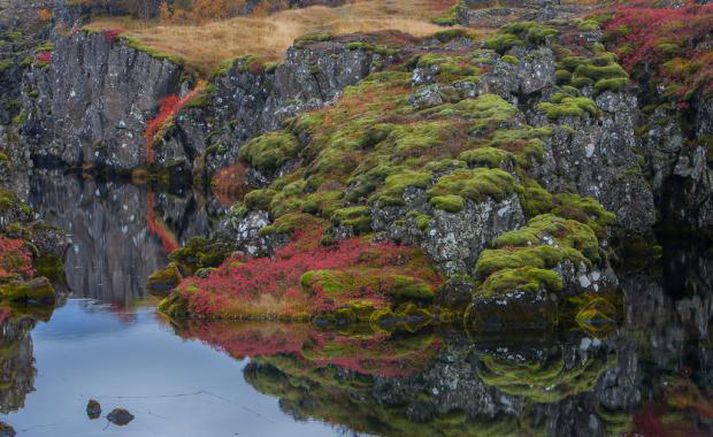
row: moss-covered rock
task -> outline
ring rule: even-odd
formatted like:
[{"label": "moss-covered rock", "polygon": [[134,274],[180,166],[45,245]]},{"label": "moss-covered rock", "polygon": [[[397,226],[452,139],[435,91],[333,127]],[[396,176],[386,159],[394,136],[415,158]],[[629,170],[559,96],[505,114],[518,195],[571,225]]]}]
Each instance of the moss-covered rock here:
[{"label": "moss-covered rock", "polygon": [[296,158],[299,151],[299,144],[296,138],[288,132],[278,131],[279,132],[270,133],[263,135],[249,142],[243,146],[240,151],[241,158],[245,160],[252,166],[267,173],[273,173],[289,160]]},{"label": "moss-covered rock", "polygon": [[182,276],[178,267],[175,263],[170,263],[166,268],[156,271],[149,276],[146,286],[148,292],[153,295],[164,297],[168,295],[180,282]]}]

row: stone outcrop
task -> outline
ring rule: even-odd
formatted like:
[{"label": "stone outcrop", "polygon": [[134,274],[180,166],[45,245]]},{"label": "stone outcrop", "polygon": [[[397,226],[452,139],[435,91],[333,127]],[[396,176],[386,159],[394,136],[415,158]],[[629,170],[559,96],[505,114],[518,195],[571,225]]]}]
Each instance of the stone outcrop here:
[{"label": "stone outcrop", "polygon": [[90,165],[118,170],[129,170],[146,164],[147,154],[143,132],[147,122],[153,117],[159,102],[164,96],[179,93],[182,68],[167,59],[157,59],[146,53],[129,47],[100,33],[78,32],[68,36],[55,37],[51,65],[47,67],[34,67],[28,71],[24,84],[36,93],[36,97],[25,99],[26,120],[22,129],[24,138],[29,144],[35,161],[41,163],[60,163],[72,166]]},{"label": "stone outcrop", "polygon": [[[283,61],[275,65],[264,65],[249,57],[237,60],[231,67],[216,76],[211,83],[212,91],[209,102],[201,108],[192,108],[180,115],[176,121],[176,128],[156,147],[158,160],[167,163],[171,161],[183,163],[190,168],[195,167],[194,159],[204,156],[206,168],[210,173],[237,160],[240,145],[247,140],[263,133],[278,129],[286,119],[300,113],[318,108],[333,101],[345,86],[353,85],[371,73],[387,66],[397,60],[397,55],[362,48],[353,45],[355,38],[344,37],[332,39],[298,42],[288,50]],[[363,36],[357,39],[362,44],[377,36]]]}]

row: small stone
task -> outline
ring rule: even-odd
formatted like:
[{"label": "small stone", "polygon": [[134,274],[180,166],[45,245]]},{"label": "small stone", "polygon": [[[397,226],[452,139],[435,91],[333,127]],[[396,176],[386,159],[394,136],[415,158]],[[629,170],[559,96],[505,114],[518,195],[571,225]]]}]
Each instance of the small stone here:
[{"label": "small stone", "polygon": [[107,419],[112,423],[119,426],[124,426],[130,423],[135,417],[125,409],[121,408],[116,408],[107,415]]},{"label": "small stone", "polygon": [[1,421],[0,422],[0,437],[13,437],[17,434],[16,433],[13,427]]},{"label": "small stone", "polygon": [[98,401],[92,399],[88,401],[88,402],[86,409],[87,416],[91,419],[96,419],[100,417],[101,413],[101,406]]}]

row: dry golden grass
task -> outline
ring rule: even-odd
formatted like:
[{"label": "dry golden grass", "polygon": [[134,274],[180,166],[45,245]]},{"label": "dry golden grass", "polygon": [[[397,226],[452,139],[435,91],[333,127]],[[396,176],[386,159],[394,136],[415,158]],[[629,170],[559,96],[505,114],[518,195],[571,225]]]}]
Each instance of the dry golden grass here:
[{"label": "dry golden grass", "polygon": [[425,36],[443,29],[429,22],[432,18],[444,14],[456,0],[366,0],[334,8],[319,6],[283,11],[267,16],[250,16],[196,25],[178,25],[113,18],[98,18],[86,27],[95,30],[123,27],[127,36],[137,38],[143,46],[159,52],[179,56],[188,64],[204,74],[211,72],[225,60],[249,54],[265,61],[279,60],[295,39],[302,35],[315,32],[328,32],[335,35],[359,32],[372,32],[384,30],[398,30],[417,36]]}]

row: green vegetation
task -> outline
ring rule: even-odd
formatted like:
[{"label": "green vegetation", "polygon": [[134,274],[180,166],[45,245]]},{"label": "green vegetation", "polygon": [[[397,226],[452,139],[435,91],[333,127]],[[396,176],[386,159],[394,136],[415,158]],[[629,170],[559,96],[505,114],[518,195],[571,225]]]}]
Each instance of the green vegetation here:
[{"label": "green vegetation", "polygon": [[600,111],[596,104],[592,99],[585,97],[571,97],[557,94],[548,102],[542,102],[536,107],[546,113],[549,119],[554,120],[564,117],[583,117],[587,115],[594,117],[599,115]]},{"label": "green vegetation", "polygon": [[267,133],[251,141],[242,147],[240,151],[241,158],[254,167],[261,171],[271,173],[279,169],[283,164],[292,159],[296,158],[299,151],[299,144],[297,140],[293,135],[283,132]]},{"label": "green vegetation", "polygon": [[504,200],[508,195],[513,194],[515,181],[511,175],[499,169],[475,168],[477,169],[470,169],[456,170],[452,174],[442,177],[428,192],[429,197],[433,206],[439,203],[432,200],[436,197],[454,195],[477,202],[485,201],[488,198],[492,198],[498,201]]},{"label": "green vegetation", "polygon": [[500,53],[504,53],[511,48],[515,46],[538,45],[542,45],[550,38],[557,35],[557,31],[551,27],[535,22],[523,21],[525,22],[517,22],[508,24],[502,27],[490,38],[485,41],[486,48],[495,50]]}]

